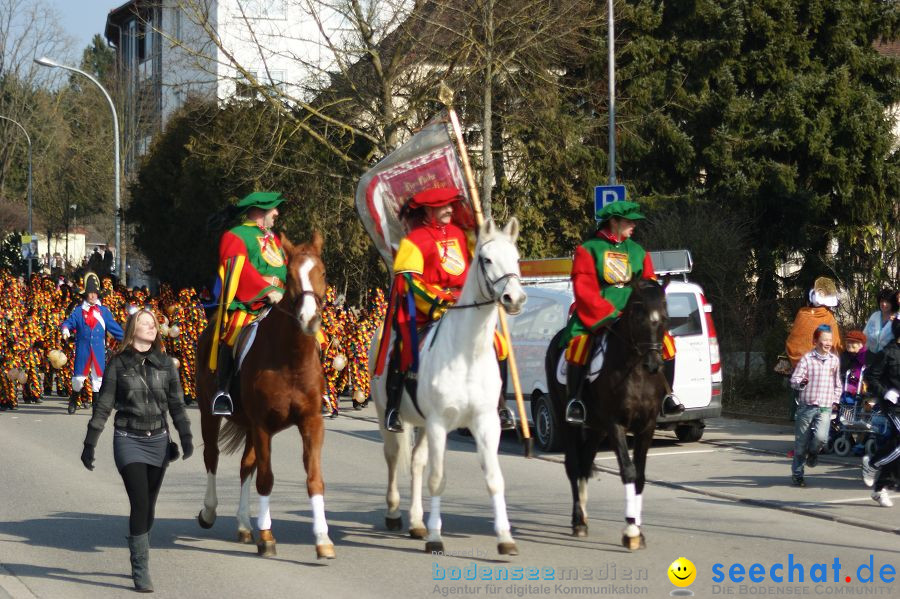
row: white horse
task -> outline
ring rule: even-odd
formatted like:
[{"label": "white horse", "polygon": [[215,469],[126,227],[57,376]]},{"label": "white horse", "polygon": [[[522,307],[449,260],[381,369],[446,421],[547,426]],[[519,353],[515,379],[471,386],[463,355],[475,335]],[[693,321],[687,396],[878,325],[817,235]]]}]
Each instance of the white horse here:
[{"label": "white horse", "polygon": [[[388,468],[386,525],[390,531],[402,528],[397,481],[399,463],[411,465],[410,535],[415,538],[426,538],[426,552],[443,551],[441,532],[441,495],[445,486],[444,466],[447,431],[467,427],[474,438],[494,510],[494,524],[500,554],[516,555],[518,551],[510,530],[504,494],[504,482],[497,455],[501,431],[497,410],[501,381],[493,344],[493,337],[498,318],[498,302],[511,314],[519,313],[527,297],[520,282],[519,257],[515,244],[518,233],[518,221],[513,217],[502,231],[489,218],[480,229],[472,263],[458,301],[428,333],[419,354],[417,408],[404,390],[400,411],[404,431],[392,434],[382,427],[386,401],[386,376],[373,377],[372,395],[376,405]],[[428,483],[432,498],[427,530],[423,521],[422,488],[423,471],[426,462],[430,463]],[[414,427],[417,431],[410,462],[410,432]],[[374,364],[375,343],[370,350],[370,364]]]}]

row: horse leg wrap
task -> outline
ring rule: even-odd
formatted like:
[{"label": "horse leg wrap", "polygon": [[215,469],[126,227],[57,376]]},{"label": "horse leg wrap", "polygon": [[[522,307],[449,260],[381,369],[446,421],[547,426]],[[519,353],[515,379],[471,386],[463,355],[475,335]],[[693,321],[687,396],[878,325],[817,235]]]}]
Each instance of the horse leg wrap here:
[{"label": "horse leg wrap", "polygon": [[642,499],[643,497],[641,493],[635,496],[636,512],[635,523],[639,528],[642,524]]},{"label": "horse leg wrap", "polygon": [[626,518],[634,519],[637,525],[637,520],[640,516],[640,504],[636,494],[635,483],[625,483],[626,499],[626,505],[625,514]]},{"label": "horse leg wrap", "polygon": [[271,530],[271,521],[269,504],[270,498],[267,496],[260,496],[259,501],[259,511],[257,519],[257,527],[260,531]]},{"label": "horse leg wrap", "polygon": [[500,533],[510,530],[505,499],[502,493],[496,493],[492,498],[495,520],[495,532]]},{"label": "horse leg wrap", "polygon": [[325,517],[324,500],[323,495],[318,494],[310,497],[313,519],[313,531],[316,536],[321,535],[327,535],[328,531],[328,525]]},{"label": "horse leg wrap", "polygon": [[440,512],[440,506],[441,500],[440,496],[435,496],[431,498],[431,509],[428,520],[427,526],[429,533],[439,535],[441,530],[442,524]]}]

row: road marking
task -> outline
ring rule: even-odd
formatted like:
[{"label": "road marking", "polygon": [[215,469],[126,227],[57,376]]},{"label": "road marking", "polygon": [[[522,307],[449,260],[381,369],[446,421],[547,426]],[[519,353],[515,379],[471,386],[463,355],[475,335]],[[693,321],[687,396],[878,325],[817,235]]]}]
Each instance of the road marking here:
[{"label": "road marking", "polygon": [[[819,503],[828,504],[850,503],[857,502],[865,502],[872,501],[871,495],[864,497],[860,498],[838,499],[819,502]],[[896,495],[893,496],[896,497]]]},{"label": "road marking", "polygon": [[[715,449],[693,450],[661,452],[652,452],[648,453],[648,457],[655,457],[677,455],[679,455],[709,453],[731,451],[735,448],[727,447],[728,448]],[[594,461],[605,460],[616,460],[615,454],[610,456],[596,457]]]}]

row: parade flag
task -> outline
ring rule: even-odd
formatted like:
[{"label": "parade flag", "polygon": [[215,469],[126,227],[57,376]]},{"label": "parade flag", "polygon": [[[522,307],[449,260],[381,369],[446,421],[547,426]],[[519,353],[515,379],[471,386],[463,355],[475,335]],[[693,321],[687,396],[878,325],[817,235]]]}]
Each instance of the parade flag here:
[{"label": "parade flag", "polygon": [[360,219],[390,271],[397,247],[406,232],[398,217],[400,210],[413,195],[421,191],[439,187],[457,187],[465,198],[454,212],[454,221],[464,229],[470,229],[474,220],[473,211],[466,184],[454,145],[450,136],[446,114],[442,113],[437,116],[405,143],[385,157],[362,177],[356,191],[356,206]]}]

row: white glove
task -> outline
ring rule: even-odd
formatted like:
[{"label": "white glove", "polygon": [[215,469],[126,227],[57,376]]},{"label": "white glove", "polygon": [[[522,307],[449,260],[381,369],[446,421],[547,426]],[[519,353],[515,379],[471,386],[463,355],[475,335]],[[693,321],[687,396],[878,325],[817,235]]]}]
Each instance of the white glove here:
[{"label": "white glove", "polygon": [[267,295],[268,299],[272,305],[279,303],[282,299],[284,294],[280,291],[276,290],[271,290]]},{"label": "white glove", "polygon": [[884,394],[884,399],[896,405],[900,396],[900,392],[896,389],[891,389]]},{"label": "white glove", "polygon": [[71,334],[69,330],[70,329],[62,329],[62,335],[63,339],[67,339],[69,338]]}]

